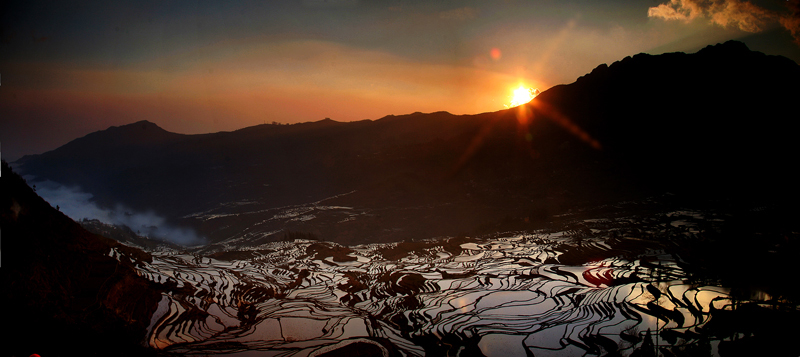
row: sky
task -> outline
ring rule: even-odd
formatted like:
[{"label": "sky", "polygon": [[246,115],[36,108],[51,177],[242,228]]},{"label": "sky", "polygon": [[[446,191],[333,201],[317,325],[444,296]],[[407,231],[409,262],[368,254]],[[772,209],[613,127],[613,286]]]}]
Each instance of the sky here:
[{"label": "sky", "polygon": [[202,0],[84,1],[78,2],[5,0],[0,7],[0,157],[11,162],[25,155],[46,152],[91,132],[147,119],[170,131],[189,134],[229,131],[264,123],[292,123],[322,120],[352,121],[419,112],[447,111],[456,114],[473,114],[503,109],[518,86],[545,90],[555,85],[570,83],[602,63],[608,64],[639,53],[694,52],[706,46],[730,40],[742,41],[751,49],[800,61],[800,0],[635,0],[453,1],[387,0],[208,1]]}]

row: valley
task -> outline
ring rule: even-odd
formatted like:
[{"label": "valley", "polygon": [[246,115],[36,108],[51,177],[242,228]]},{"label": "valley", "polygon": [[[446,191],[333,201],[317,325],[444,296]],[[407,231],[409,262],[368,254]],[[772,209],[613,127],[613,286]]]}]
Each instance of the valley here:
[{"label": "valley", "polygon": [[[346,351],[348,345],[370,345],[384,356],[467,355],[498,356],[633,355],[661,349],[676,355],[691,355],[700,351],[713,355],[747,335],[720,329],[715,320],[744,309],[789,310],[789,316],[797,314],[786,296],[771,296],[760,289],[731,286],[720,277],[701,276],[684,252],[730,222],[731,215],[717,211],[662,210],[664,203],[654,201],[630,202],[602,210],[618,213],[606,218],[582,218],[598,212],[580,212],[564,216],[560,227],[532,232],[508,232],[480,238],[452,237],[394,243],[343,246],[332,242],[301,240],[264,243],[241,251],[205,255],[166,249],[153,253],[153,262],[140,268],[140,274],[153,282],[175,287],[170,293],[164,293],[149,327],[147,341],[152,347],[182,354],[231,354],[258,351],[274,356],[317,356]],[[748,264],[759,264],[763,258],[756,251]],[[120,260],[126,256],[112,252]]]}]

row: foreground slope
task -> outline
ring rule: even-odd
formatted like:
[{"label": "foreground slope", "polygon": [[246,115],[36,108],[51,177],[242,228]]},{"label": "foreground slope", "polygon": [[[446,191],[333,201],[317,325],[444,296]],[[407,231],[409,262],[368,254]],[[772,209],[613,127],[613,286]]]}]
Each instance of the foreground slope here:
[{"label": "foreground slope", "polygon": [[[2,279],[3,322],[11,328],[4,332],[3,355],[27,356],[36,353],[44,356],[73,355],[151,355],[153,351],[142,347],[148,325],[164,288],[140,277],[136,271],[136,265],[151,258],[149,254],[126,247],[112,240],[89,233],[44,201],[16,174],[3,162],[0,184],[0,226],[3,238]],[[126,258],[118,260],[108,255],[114,250],[124,253]]]}]

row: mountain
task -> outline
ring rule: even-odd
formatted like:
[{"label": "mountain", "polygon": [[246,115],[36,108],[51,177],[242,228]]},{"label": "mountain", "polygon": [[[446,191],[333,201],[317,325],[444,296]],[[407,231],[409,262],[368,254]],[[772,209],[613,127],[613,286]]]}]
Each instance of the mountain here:
[{"label": "mountain", "polygon": [[790,169],[796,153],[794,102],[799,94],[800,66],[785,58],[751,51],[742,44],[734,41],[707,47],[695,54],[636,55],[596,69],[571,84],[552,87],[526,105],[496,112],[473,115],[454,115],[444,112],[410,114],[356,122],[323,121],[290,125],[260,125],[231,132],[196,135],[170,134],[147,120],[94,133],[45,154],[25,157],[16,162],[25,174],[80,188],[92,194],[97,204],[110,209],[121,204],[133,211],[152,211],[178,226],[192,228],[221,248],[234,241],[251,245],[280,239],[293,232],[349,244],[486,233],[506,229],[529,229],[551,221],[570,210],[670,192],[692,199],[733,199],[757,200],[798,197]]},{"label": "mountain", "polygon": [[3,161],[0,189],[0,226],[3,236],[2,282],[3,320],[10,329],[5,333],[4,355],[103,355],[155,355],[154,351],[143,347],[150,320],[166,287],[140,277],[136,270],[138,265],[153,260],[149,254],[88,232],[42,199]]},{"label": "mountain", "polygon": [[[673,53],[655,56],[642,54],[626,58],[609,66],[602,65],[570,85],[555,87],[543,94],[540,100],[556,108],[603,144],[607,151],[621,158],[641,175],[662,175],[668,183],[686,184],[727,194],[732,191],[758,193],[774,188],[792,187],[790,163],[798,151],[793,132],[798,128],[795,103],[799,89],[789,83],[800,77],[800,66],[788,59],[750,51],[740,42],[731,41],[707,47],[695,54]],[[769,185],[763,185],[765,175],[770,176]]]}]

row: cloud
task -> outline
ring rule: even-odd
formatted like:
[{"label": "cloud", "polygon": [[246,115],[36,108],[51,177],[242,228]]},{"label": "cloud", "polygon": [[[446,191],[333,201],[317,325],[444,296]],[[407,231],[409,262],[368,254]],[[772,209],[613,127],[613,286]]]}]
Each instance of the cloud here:
[{"label": "cloud", "polygon": [[776,20],[776,15],[772,12],[745,1],[731,0],[727,0],[720,3],[714,3],[707,13],[713,23],[726,27],[731,26],[735,26],[744,31],[753,33],[762,31],[766,23]]},{"label": "cloud", "polygon": [[662,4],[648,9],[648,17],[653,17],[662,18],[666,20],[678,20],[687,21],[692,20],[702,15],[702,12],[699,6],[697,5],[695,0],[670,0],[670,2],[666,4]]},{"label": "cloud", "polygon": [[463,21],[470,20],[476,18],[478,14],[478,10],[474,8],[470,7],[463,7],[459,8],[445,11],[439,13],[439,17],[444,20],[452,20]]},{"label": "cloud", "polygon": [[780,24],[785,28],[789,30],[794,39],[794,42],[798,45],[800,45],[800,0],[787,1],[787,7],[790,11],[786,14],[782,14],[779,19]]},{"label": "cloud", "polygon": [[[117,205],[113,210],[104,209],[99,207],[91,201],[93,194],[83,192],[79,187],[67,187],[52,181],[36,181],[37,193],[52,205],[57,206],[59,210],[74,220],[87,219],[96,219],[105,223],[127,226],[141,235],[160,239],[182,245],[194,245],[203,244],[205,240],[190,229],[170,225],[166,223],[166,219],[150,211],[146,212],[135,212],[121,205]],[[26,175],[26,180],[34,183],[34,178]]]},{"label": "cloud", "polygon": [[668,2],[648,9],[648,17],[688,22],[697,18],[707,18],[712,23],[726,28],[735,27],[743,31],[754,33],[762,31],[769,25],[776,22],[791,32],[796,43],[800,44],[800,19],[798,18],[800,5],[798,0],[786,1],[788,11],[784,12],[773,11],[766,9],[747,1],[737,0],[672,0]]},{"label": "cloud", "polygon": [[51,181],[33,181],[30,176],[25,176],[27,181],[36,183],[36,192],[52,205],[58,206],[61,211],[72,219],[77,220],[84,218],[96,219],[110,223],[111,219],[108,211],[101,209],[91,202],[92,194],[86,193],[75,187],[66,187]]}]

